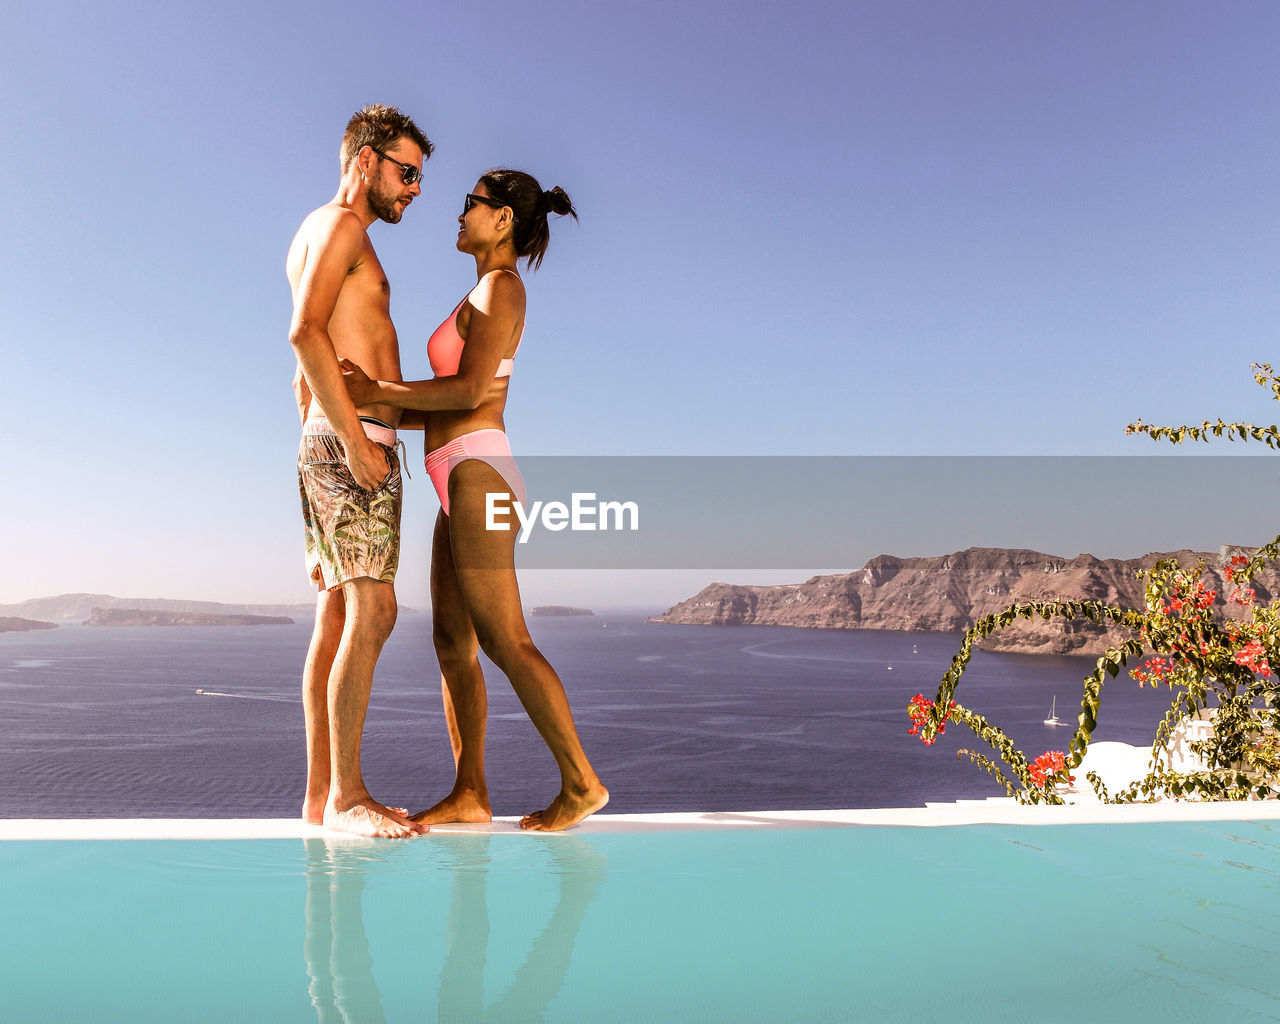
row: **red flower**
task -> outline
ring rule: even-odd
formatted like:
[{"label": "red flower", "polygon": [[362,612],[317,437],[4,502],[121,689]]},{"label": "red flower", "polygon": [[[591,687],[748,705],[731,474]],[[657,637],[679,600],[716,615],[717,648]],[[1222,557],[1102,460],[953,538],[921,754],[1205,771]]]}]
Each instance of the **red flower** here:
[{"label": "red flower", "polygon": [[1265,649],[1260,641],[1255,639],[1244,646],[1236,653],[1234,659],[1236,663],[1264,676],[1270,677],[1271,670],[1267,659]]},{"label": "red flower", "polygon": [[[1066,771],[1065,754],[1060,751],[1047,751],[1038,757],[1028,766],[1028,770],[1034,784],[1038,788],[1044,789],[1049,778]],[[1074,776],[1067,776],[1065,780],[1069,783],[1074,782]]]},{"label": "red flower", "polygon": [[1170,659],[1157,657],[1149,659],[1137,668],[1131,670],[1130,675],[1139,681],[1140,688],[1149,682],[1154,686],[1165,680],[1172,686],[1172,675],[1175,663]]},{"label": "red flower", "polygon": [[936,708],[936,703],[919,693],[909,701],[908,713],[913,725],[908,731],[909,735],[920,735],[923,742],[927,745],[931,745],[936,741],[936,737],[944,734],[947,720],[951,711],[955,707],[954,700],[950,702],[942,717],[933,735],[925,735],[920,732],[934,715]]}]

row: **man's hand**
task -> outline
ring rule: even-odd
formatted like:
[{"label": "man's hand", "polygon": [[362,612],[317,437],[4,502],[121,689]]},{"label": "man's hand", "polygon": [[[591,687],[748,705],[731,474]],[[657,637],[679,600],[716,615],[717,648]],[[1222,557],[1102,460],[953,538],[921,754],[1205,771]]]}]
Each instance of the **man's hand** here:
[{"label": "man's hand", "polygon": [[358,407],[363,405],[376,403],[379,397],[377,382],[373,380],[355,363],[347,359],[340,359],[339,364],[343,374],[343,380],[353,404]]},{"label": "man's hand", "polygon": [[390,474],[390,466],[383,450],[380,446],[365,436],[361,436],[351,444],[345,444],[347,466],[357,484],[363,489],[372,491],[380,487]]}]

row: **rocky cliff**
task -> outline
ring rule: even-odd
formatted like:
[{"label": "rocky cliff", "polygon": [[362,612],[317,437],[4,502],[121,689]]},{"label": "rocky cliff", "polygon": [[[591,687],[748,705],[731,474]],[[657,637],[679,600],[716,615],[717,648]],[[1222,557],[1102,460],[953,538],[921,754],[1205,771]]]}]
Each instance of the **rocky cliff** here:
[{"label": "rocky cliff", "polygon": [[45,620],[79,622],[89,616],[95,608],[105,609],[116,608],[184,613],[244,614],[308,618],[314,615],[315,603],[290,605],[251,604],[237,605],[205,601],[191,601],[157,598],[120,598],[104,594],[73,593],[33,599],[10,605],[0,605],[0,615],[36,618]]},{"label": "rocky cliff", "polygon": [[[1028,550],[972,548],[946,556],[904,558],[879,555],[855,573],[814,577],[798,585],[750,586],[713,583],[650,622],[707,625],[773,625],[812,628],[950,631],[966,630],[978,619],[1019,602],[1059,598],[1095,600],[1140,610],[1144,602],[1143,581],[1135,576],[1139,569],[1150,569],[1159,559],[1174,556],[1187,567],[1204,558],[1209,582],[1218,592],[1217,604],[1222,607],[1231,587],[1222,576],[1218,554],[1184,551],[1150,554],[1135,559],[1099,559],[1085,553],[1070,559]],[[1042,622],[1022,620],[984,640],[982,648],[1033,653],[1098,653],[1125,635],[1115,630],[1109,634],[1084,620]],[[1270,601],[1280,590],[1280,573],[1272,566],[1256,576],[1253,583],[1259,601]]]},{"label": "rocky cliff", "polygon": [[10,632],[58,628],[56,623],[32,620],[19,617],[5,616],[0,616],[0,632]]},{"label": "rocky cliff", "polygon": [[197,612],[174,612],[153,610],[118,608],[94,608],[84,625],[95,626],[222,626],[291,624],[295,621],[291,617],[242,614],[217,614]]}]

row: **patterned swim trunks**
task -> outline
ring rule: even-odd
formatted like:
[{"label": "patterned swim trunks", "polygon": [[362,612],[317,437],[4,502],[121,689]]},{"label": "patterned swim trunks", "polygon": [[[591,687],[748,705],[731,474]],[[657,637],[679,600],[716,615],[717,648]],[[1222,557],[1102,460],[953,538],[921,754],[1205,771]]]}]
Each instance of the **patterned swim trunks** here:
[{"label": "patterned swim trunks", "polygon": [[299,448],[298,475],[304,525],[306,564],[311,581],[325,589],[333,589],[350,580],[367,577],[393,584],[399,561],[402,488],[400,461],[395,446],[395,431],[380,423],[365,422],[366,434],[382,447],[391,471],[380,487],[368,492],[357,485],[346,464],[344,446],[325,419],[318,418],[307,421]]}]

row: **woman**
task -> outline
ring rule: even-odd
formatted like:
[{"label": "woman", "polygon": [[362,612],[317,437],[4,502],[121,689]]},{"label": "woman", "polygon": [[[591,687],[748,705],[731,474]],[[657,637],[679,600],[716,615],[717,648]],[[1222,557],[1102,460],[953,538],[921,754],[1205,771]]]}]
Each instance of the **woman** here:
[{"label": "woman", "polygon": [[[355,402],[376,402],[425,412],[426,467],[442,504],[434,529],[431,573],[434,643],[442,673],[443,698],[456,765],[455,785],[447,798],[412,818],[417,822],[488,821],[491,815],[483,762],[488,697],[477,656],[479,648],[504,672],[560,768],[561,790],[548,807],[523,817],[522,829],[566,830],[606,804],[609,795],[589,763],[576,732],[567,698],[557,674],[532,642],[525,623],[514,568],[515,530],[487,530],[489,494],[524,501],[523,485],[511,457],[503,420],[508,384],[525,320],[525,288],[515,266],[520,258],[536,270],[549,243],[548,213],[577,215],[566,193],[558,187],[545,192],[534,178],[520,170],[498,169],[485,173],[464,201],[456,247],[476,260],[477,284],[431,336],[427,349],[435,379],[409,382],[372,381],[352,364],[344,364],[349,389]],[[514,525],[514,513],[503,520]]]}]

